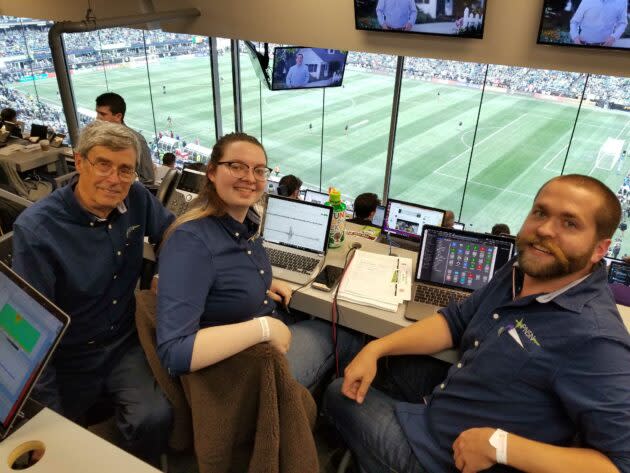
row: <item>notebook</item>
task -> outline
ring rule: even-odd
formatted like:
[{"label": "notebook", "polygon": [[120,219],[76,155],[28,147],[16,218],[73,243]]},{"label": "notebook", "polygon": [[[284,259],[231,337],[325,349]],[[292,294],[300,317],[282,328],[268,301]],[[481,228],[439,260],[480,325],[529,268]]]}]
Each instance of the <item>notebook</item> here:
[{"label": "notebook", "polygon": [[67,315],[18,276],[4,264],[0,262],[0,440],[5,438],[16,421],[22,417],[21,412],[30,393],[68,326],[70,321]]},{"label": "notebook", "polygon": [[419,320],[435,313],[438,308],[446,306],[451,300],[462,300],[475,290],[490,281],[496,272],[511,259],[515,251],[515,244],[512,238],[425,225],[422,234],[414,285],[412,292],[413,296],[406,309],[405,317],[411,320]]},{"label": "notebook", "polygon": [[316,270],[324,259],[327,251],[328,239],[332,217],[332,207],[273,195],[269,195],[262,228],[263,244],[269,256],[273,270],[273,276],[281,279],[300,284],[304,284],[314,275]]}]

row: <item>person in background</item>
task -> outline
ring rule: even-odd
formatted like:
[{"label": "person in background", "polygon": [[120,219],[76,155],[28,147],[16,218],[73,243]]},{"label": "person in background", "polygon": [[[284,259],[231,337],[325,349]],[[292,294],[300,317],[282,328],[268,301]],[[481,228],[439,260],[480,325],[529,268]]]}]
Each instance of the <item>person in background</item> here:
[{"label": "person in background", "polygon": [[302,53],[297,53],[295,56],[296,63],[290,67],[285,80],[286,86],[289,88],[296,88],[303,87],[307,85],[310,79],[310,74],[308,68],[308,66],[303,64],[304,57]]},{"label": "person in background", "polygon": [[280,180],[278,184],[277,194],[283,196],[295,199],[299,198],[300,189],[302,185],[302,180],[294,175],[284,175]]},{"label": "person in background", "polygon": [[363,225],[372,225],[372,218],[373,218],[377,208],[381,202],[376,193],[362,193],[355,198],[354,205],[354,217],[347,220],[348,222]]},{"label": "person in background", "polygon": [[[108,121],[108,122],[117,123],[127,126],[124,121],[126,110],[126,104],[124,100],[119,94],[108,92],[98,96],[96,99],[96,108],[97,120]],[[136,136],[140,146],[140,151],[136,165],[136,170],[139,180],[144,184],[154,184],[155,178],[153,163],[148,145],[144,137],[136,131],[128,127]]]},{"label": "person in background", "polygon": [[573,42],[580,45],[601,46],[612,47],[625,31],[628,24],[628,0],[582,0],[575,13],[570,21],[570,36]]},{"label": "person in background", "polygon": [[172,169],[175,169],[176,165],[176,156],[172,153],[168,152],[163,154],[162,159],[162,165],[156,165],[155,174],[155,184],[159,185],[162,181],[167,172]]},{"label": "person in background", "polygon": [[491,232],[492,235],[510,235],[510,229],[508,225],[501,223],[497,223],[492,227]]},{"label": "person in background", "polygon": [[443,224],[442,222],[442,227],[447,228],[453,228],[455,221],[455,216],[453,211],[449,210],[447,210],[444,215]]}]

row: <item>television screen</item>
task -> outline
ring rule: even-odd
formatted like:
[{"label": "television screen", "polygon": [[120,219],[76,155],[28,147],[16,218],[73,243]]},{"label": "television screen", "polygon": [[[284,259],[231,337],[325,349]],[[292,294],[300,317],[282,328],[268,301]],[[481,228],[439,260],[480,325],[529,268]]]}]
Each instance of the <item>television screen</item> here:
[{"label": "television screen", "polygon": [[356,29],[362,30],[399,32],[453,36],[481,39],[483,34],[486,0],[432,0],[428,1],[404,0],[354,0]]},{"label": "television screen", "polygon": [[347,51],[318,48],[290,47],[275,47],[274,52],[274,62],[272,74],[272,90],[335,87],[341,86],[347,57]]},{"label": "television screen", "polygon": [[538,39],[538,43],[590,47],[598,47],[620,49],[630,49],[630,30],[628,26],[628,9],[630,0],[545,0],[542,13]]}]

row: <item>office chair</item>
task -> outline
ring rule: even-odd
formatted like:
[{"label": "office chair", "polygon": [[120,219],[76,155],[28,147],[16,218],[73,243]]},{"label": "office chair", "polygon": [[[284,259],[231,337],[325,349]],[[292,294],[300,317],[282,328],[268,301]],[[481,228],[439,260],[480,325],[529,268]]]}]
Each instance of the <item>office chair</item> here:
[{"label": "office chair", "polygon": [[157,191],[156,196],[159,201],[165,206],[170,196],[172,192],[175,188],[179,179],[181,173],[176,169],[170,169],[165,175]]}]

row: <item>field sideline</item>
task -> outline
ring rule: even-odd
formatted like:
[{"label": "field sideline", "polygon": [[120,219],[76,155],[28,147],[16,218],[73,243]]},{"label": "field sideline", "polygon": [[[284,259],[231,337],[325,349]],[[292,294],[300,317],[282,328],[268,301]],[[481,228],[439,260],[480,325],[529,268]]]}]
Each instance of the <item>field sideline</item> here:
[{"label": "field sideline", "polygon": [[[533,195],[542,183],[561,172],[577,110],[576,106],[487,91],[484,97],[474,152],[471,159],[471,146],[480,98],[480,90],[404,79],[402,92],[390,196],[459,212],[465,187],[466,193],[460,218],[471,230],[488,231],[495,222],[505,222],[516,232],[531,204]],[[294,173],[311,186],[319,186],[322,166],[322,186],[335,185],[345,194],[353,196],[366,191],[382,192],[394,80],[393,76],[347,69],[343,88],[274,92],[261,90],[247,57],[241,56],[244,127],[246,131],[260,138],[261,127],[259,94],[262,94],[262,138],[272,166],[279,165],[283,174]],[[149,65],[157,130],[167,131],[167,116],[172,118],[174,132],[191,143],[197,137],[203,146],[210,146],[214,141],[210,71],[208,58],[164,59]],[[581,113],[564,172],[589,174],[602,180],[616,192],[630,167],[628,161],[610,171],[597,168],[595,162],[600,147],[610,137],[630,141],[630,114],[621,112],[584,108]],[[143,67],[107,70],[108,88],[123,95],[128,103],[127,123],[150,139],[154,133],[147,69]],[[73,75],[74,90],[79,106],[93,110],[95,96],[107,90],[102,68]],[[220,68],[224,133],[233,130],[231,69],[228,55],[220,56]],[[51,103],[59,103],[56,80],[37,81],[39,97]],[[323,159],[320,153],[322,118],[322,103],[325,99]],[[17,88],[32,94],[32,85],[19,84]],[[630,243],[626,243],[621,253],[630,253]]]}]

